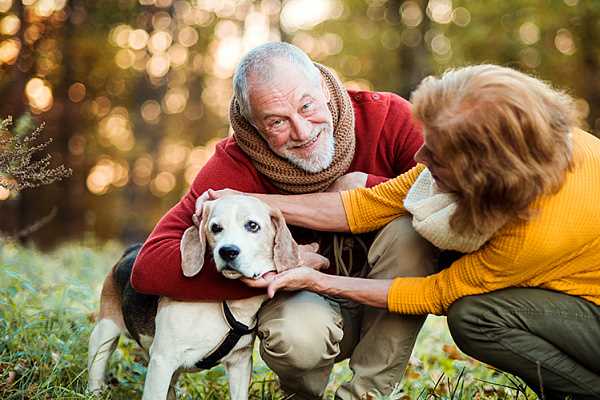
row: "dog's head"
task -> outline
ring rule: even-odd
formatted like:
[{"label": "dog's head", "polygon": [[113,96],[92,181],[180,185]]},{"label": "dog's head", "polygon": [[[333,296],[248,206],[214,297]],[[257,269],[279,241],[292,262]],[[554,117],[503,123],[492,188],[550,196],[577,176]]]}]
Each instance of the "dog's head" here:
[{"label": "dog's head", "polygon": [[243,277],[258,278],[268,272],[285,270],[298,264],[298,248],[290,232],[280,211],[272,209],[258,199],[248,196],[237,195],[224,197],[214,201],[209,201],[197,206],[194,218],[195,225],[185,230],[181,243],[182,268],[185,276],[194,276],[202,269],[207,244],[212,250],[212,254],[218,271],[228,278],[233,279]]}]

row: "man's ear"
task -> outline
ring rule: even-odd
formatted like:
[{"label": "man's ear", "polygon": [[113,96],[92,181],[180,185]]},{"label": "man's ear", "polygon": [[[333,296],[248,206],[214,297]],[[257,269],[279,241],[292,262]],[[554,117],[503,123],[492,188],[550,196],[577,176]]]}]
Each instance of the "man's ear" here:
[{"label": "man's ear", "polygon": [[[186,229],[184,233],[180,244],[181,260],[181,265],[184,276],[191,277],[199,273],[203,266],[206,247],[206,226],[212,211],[212,206],[211,202],[203,202],[201,213],[195,212],[193,217],[195,225]],[[201,220],[197,219],[201,216]]]},{"label": "man's ear", "polygon": [[279,209],[271,209],[271,220],[275,229],[274,249],[273,250],[274,264],[278,273],[288,269],[297,267],[300,261],[299,258],[298,245],[294,240],[285,222],[283,215]]},{"label": "man's ear", "polygon": [[329,103],[331,98],[331,95],[329,89],[325,80],[323,76],[320,77],[321,88],[325,97],[327,103]]}]

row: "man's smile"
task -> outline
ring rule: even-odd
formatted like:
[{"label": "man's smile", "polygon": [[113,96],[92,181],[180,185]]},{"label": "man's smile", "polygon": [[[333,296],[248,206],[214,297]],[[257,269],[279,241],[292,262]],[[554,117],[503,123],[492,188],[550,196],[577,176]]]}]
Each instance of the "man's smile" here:
[{"label": "man's smile", "polygon": [[322,131],[322,129],[314,138],[300,145],[292,147],[293,150],[303,150],[309,148],[314,144],[317,142],[321,135]]}]

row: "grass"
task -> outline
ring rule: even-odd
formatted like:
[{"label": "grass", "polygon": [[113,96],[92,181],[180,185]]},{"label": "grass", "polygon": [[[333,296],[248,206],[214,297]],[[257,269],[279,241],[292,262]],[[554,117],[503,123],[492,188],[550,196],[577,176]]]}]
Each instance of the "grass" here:
[{"label": "grass", "polygon": [[[121,253],[123,247],[116,243],[88,246],[74,244],[66,245],[48,254],[9,243],[0,242],[0,399],[123,399],[140,398],[146,369],[142,351],[132,340],[122,338],[111,360],[107,379],[110,389],[95,397],[85,393],[87,378],[87,342],[94,322],[101,284],[106,273]],[[430,316],[421,334],[404,378],[389,396],[375,395],[372,399],[534,399],[535,395],[515,378],[492,369],[462,354],[452,342],[444,318]],[[187,399],[220,399],[228,397],[227,381],[223,368],[219,366],[209,371],[181,376],[178,387],[179,398]],[[250,399],[284,399],[274,375],[256,353]],[[335,366],[327,392],[327,397],[332,398],[335,387],[352,376],[346,362]]]}]

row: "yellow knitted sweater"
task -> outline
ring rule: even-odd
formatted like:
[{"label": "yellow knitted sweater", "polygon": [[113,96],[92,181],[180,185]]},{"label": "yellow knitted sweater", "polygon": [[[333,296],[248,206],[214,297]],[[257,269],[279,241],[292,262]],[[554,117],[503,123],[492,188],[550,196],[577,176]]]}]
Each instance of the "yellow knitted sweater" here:
[{"label": "yellow knitted sweater", "polygon": [[[563,187],[556,194],[540,198],[532,206],[538,210],[529,221],[509,223],[501,229],[480,249],[457,260],[450,267],[427,277],[395,278],[388,294],[388,307],[391,311],[407,314],[445,314],[452,303],[463,296],[481,294],[508,287],[539,287],[579,296],[600,306],[600,139],[580,130],[574,130],[573,135],[574,169],[567,174]],[[357,233],[379,229],[392,220],[406,213],[402,202],[410,187],[425,166],[419,165],[396,178],[369,189],[362,188],[341,193],[348,223],[352,232]]]}]

